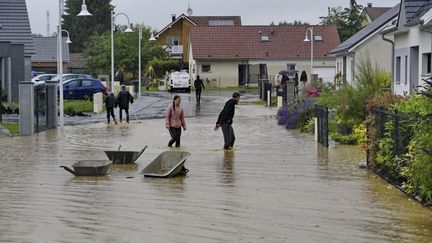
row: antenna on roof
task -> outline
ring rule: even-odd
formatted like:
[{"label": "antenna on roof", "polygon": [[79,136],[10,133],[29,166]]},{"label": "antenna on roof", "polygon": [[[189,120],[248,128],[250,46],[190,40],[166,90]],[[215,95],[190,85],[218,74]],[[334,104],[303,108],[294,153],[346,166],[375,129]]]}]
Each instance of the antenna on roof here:
[{"label": "antenna on roof", "polygon": [[188,16],[192,16],[193,12],[193,11],[190,6],[190,3],[188,3],[188,7],[187,12]]},{"label": "antenna on roof", "polygon": [[47,31],[46,35],[49,36],[51,35],[50,30],[50,13],[48,9],[46,13],[47,21]]}]

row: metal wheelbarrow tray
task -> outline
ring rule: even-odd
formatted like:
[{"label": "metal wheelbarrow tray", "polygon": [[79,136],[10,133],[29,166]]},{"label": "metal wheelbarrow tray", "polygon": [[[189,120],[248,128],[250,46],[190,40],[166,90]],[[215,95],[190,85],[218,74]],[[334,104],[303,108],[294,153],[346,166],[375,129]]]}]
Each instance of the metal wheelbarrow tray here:
[{"label": "metal wheelbarrow tray", "polygon": [[70,168],[66,166],[59,166],[62,168],[76,176],[105,176],[109,168],[112,163],[111,161],[101,160],[83,160],[77,162],[72,165],[73,169]]},{"label": "metal wheelbarrow tray", "polygon": [[104,151],[110,161],[111,161],[115,164],[131,164],[135,162],[141,155],[145,150],[148,147],[146,146],[140,151],[121,151],[119,146],[119,150],[108,151]]},{"label": "metal wheelbarrow tray", "polygon": [[176,151],[166,151],[162,153],[139,173],[147,177],[173,177],[177,175],[185,175],[189,170],[183,167],[186,160],[190,155],[190,152]]}]

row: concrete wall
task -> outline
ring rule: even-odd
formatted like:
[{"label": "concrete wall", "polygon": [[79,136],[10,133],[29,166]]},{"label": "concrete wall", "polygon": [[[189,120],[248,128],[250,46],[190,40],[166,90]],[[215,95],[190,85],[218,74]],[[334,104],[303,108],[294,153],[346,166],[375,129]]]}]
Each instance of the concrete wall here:
[{"label": "concrete wall", "polygon": [[[376,34],[360,45],[355,49],[356,65],[360,64],[362,59],[369,57],[372,62],[372,64],[377,66],[381,70],[389,72],[393,71],[392,70],[392,45],[388,42],[383,40],[380,34]],[[392,38],[387,38],[390,39]]]}]

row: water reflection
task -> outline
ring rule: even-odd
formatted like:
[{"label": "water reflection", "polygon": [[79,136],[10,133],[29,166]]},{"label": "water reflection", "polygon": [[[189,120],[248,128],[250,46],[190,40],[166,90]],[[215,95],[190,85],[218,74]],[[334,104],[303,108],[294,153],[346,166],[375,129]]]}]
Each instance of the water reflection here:
[{"label": "water reflection", "polygon": [[222,172],[221,170],[222,178],[222,183],[227,185],[230,186],[234,186],[234,168],[235,156],[235,152],[233,151],[224,151],[223,163]]}]

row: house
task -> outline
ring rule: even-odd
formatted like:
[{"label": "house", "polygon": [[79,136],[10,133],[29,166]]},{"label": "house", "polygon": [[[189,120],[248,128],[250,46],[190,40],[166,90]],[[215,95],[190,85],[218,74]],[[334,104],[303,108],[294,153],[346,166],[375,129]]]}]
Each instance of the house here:
[{"label": "house", "polygon": [[329,51],[337,47],[341,42],[335,25],[290,25],[270,26],[205,26],[207,27],[197,26],[190,27],[189,68],[192,80],[199,74],[204,80],[222,86],[230,86],[247,85],[255,83],[260,79],[270,78],[282,70],[305,70],[310,78],[311,68],[311,42],[304,42],[306,30],[313,27],[314,36],[313,63],[314,73],[323,78],[324,81],[333,81],[335,73],[335,58],[328,55]]},{"label": "house", "polygon": [[26,0],[0,0],[0,84],[3,91],[2,98],[4,93],[8,102],[18,102],[19,98],[19,81],[31,81],[31,57],[34,53],[34,47],[33,42],[26,4]]},{"label": "house", "polygon": [[419,85],[423,84],[423,79],[431,77],[432,64],[431,57],[432,47],[431,43],[432,33],[432,0],[401,0],[399,9],[398,18],[394,25],[383,30],[382,35],[386,38],[393,38],[394,45],[393,62],[393,78],[392,89],[395,94],[414,94]]},{"label": "house", "polygon": [[241,16],[187,16],[183,14],[178,17],[172,15],[171,23],[166,26],[155,36],[160,44],[166,48],[172,58],[182,60],[186,62],[188,61],[189,35],[189,28],[192,26],[241,26]]},{"label": "house", "polygon": [[87,62],[88,60],[80,53],[70,53],[70,59],[68,63],[67,64],[67,69],[69,73],[86,73]]},{"label": "house", "polygon": [[[32,69],[38,72],[53,73],[57,73],[57,37],[55,36],[49,37],[45,37],[33,36],[35,51],[35,55],[32,56]],[[67,38],[63,37],[63,62],[64,70],[67,70],[67,64],[69,61],[69,44],[66,43],[66,39]]]},{"label": "house", "polygon": [[365,17],[364,18],[363,26],[367,26],[385,13],[391,9],[391,7],[373,7],[371,2],[366,5],[368,6],[364,8],[361,15]]},{"label": "house", "polygon": [[399,11],[399,3],[354,35],[345,41],[329,53],[336,58],[336,72],[349,83],[353,83],[357,74],[358,67],[362,60],[369,58],[373,64],[377,66],[381,70],[391,72],[392,70],[392,39],[390,36],[388,41],[384,40],[381,34],[381,31],[390,25],[397,18]]}]

